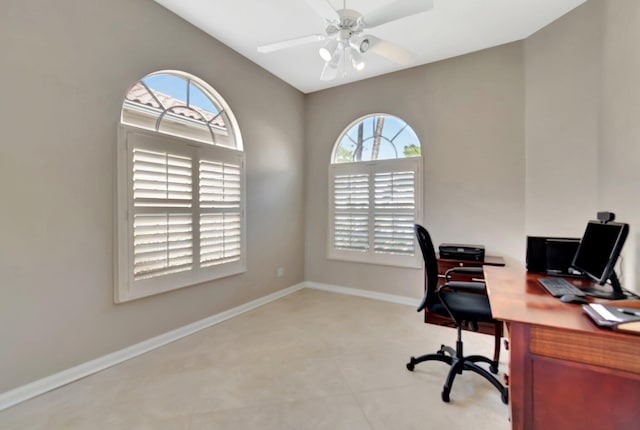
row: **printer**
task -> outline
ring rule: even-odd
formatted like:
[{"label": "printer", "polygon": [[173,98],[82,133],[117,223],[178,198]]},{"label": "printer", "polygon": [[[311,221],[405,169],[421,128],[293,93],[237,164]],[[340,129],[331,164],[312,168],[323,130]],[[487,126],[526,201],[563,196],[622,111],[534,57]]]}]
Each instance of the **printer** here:
[{"label": "printer", "polygon": [[452,259],[472,261],[484,261],[485,253],[485,249],[483,245],[460,244],[448,243],[443,243],[439,245],[439,252],[440,258],[447,259]]}]

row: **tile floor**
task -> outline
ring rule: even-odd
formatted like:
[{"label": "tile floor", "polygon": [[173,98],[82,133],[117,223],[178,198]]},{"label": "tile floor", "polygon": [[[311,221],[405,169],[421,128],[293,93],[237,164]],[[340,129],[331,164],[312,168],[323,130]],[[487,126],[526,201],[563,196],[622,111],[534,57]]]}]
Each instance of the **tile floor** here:
[{"label": "tile floor", "polygon": [[[422,316],[407,306],[322,291],[304,289],[291,295],[101,372],[0,412],[0,428],[5,430],[22,429],[149,429],[158,430],[245,429],[280,430],[291,429],[370,430],[451,429],[498,430],[510,428],[508,407],[502,404],[498,393],[490,384],[475,374],[457,376],[448,405],[440,401],[440,393],[448,368],[444,363],[432,362],[419,364],[414,372],[406,371],[405,364],[410,356],[435,351],[441,343],[455,344],[455,329],[422,324]],[[467,352],[491,355],[493,337],[465,332],[463,338]],[[503,360],[500,371],[506,370],[507,365]]]}]

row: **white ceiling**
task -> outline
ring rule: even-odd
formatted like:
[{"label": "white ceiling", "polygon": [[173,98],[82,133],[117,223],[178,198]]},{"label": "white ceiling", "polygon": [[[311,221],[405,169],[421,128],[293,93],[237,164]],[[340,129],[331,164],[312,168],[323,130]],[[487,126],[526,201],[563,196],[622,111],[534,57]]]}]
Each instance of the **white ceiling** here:
[{"label": "white ceiling", "polygon": [[[160,4],[301,91],[307,93],[367,78],[472,52],[525,38],[587,0],[436,0],[432,10],[405,18],[371,29],[368,33],[399,45],[415,54],[415,60],[404,68],[372,53],[366,53],[366,68],[361,71],[349,70],[347,76],[331,81],[321,81],[320,76],[324,62],[317,52],[324,42],[320,41],[281,51],[266,54],[256,52],[259,45],[312,34],[324,33],[325,23],[324,17],[318,16],[309,4],[310,0],[154,0]],[[365,14],[391,2],[391,0],[347,0],[346,7]],[[326,0],[336,9],[342,9],[343,0]]]}]

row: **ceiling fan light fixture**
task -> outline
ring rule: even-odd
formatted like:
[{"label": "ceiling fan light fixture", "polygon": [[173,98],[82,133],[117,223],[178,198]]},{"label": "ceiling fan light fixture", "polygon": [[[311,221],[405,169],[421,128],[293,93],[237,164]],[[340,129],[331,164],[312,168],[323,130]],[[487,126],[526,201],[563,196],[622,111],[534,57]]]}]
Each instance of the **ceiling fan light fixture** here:
[{"label": "ceiling fan light fixture", "polygon": [[331,58],[327,63],[330,67],[334,68],[338,68],[338,67],[343,56],[344,50],[341,45],[338,45],[334,51],[333,50],[333,54]]},{"label": "ceiling fan light fixture", "polygon": [[338,73],[337,67],[332,67],[329,62],[326,62],[323,68],[320,78],[323,81],[329,81],[333,80],[337,77]]},{"label": "ceiling fan light fixture", "polygon": [[352,50],[356,51],[361,54],[366,52],[370,48],[371,42],[368,36],[354,36],[349,40],[349,44]]},{"label": "ceiling fan light fixture", "polygon": [[360,71],[364,69],[366,64],[365,65],[364,59],[361,53],[357,50],[351,49],[350,52],[351,56],[351,60],[352,66],[355,70]]},{"label": "ceiling fan light fixture", "polygon": [[332,61],[338,47],[338,42],[334,39],[330,39],[321,49],[320,47],[319,53],[322,59],[327,62]]},{"label": "ceiling fan light fixture", "polygon": [[360,43],[358,51],[361,53],[363,53],[367,51],[371,45],[370,39],[366,38],[363,38]]}]

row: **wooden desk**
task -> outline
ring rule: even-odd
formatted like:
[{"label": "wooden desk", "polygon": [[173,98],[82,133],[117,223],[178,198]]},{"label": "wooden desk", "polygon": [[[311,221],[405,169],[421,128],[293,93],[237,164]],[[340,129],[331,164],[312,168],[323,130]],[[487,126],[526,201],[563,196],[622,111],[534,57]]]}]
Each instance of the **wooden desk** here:
[{"label": "wooden desk", "polygon": [[[566,304],[549,295],[535,280],[541,275],[529,274],[523,269],[484,266],[484,273],[493,316],[507,323],[510,339],[510,392],[512,429],[521,430],[574,429],[640,429],[640,336],[617,332],[597,327],[577,304]],[[625,306],[640,308],[640,301],[624,301]]]}]

